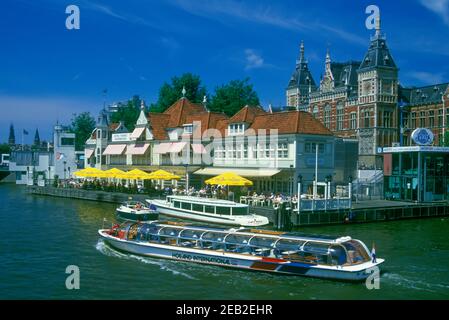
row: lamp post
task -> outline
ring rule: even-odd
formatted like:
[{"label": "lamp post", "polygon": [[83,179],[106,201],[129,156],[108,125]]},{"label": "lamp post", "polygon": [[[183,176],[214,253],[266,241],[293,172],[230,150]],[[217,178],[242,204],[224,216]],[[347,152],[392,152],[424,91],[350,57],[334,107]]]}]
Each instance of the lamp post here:
[{"label": "lamp post", "polygon": [[352,206],[352,177],[350,174],[349,179],[348,188],[349,204],[350,209]]},{"label": "lamp post", "polygon": [[403,138],[405,129],[404,127],[403,118],[404,108],[406,105],[407,104],[403,101],[401,99],[398,103],[400,116],[400,146],[403,146]]},{"label": "lamp post", "polygon": [[64,181],[66,178],[66,163],[68,162],[65,161],[63,162],[64,166]]},{"label": "lamp post", "polygon": [[298,214],[300,213],[301,203],[302,180],[302,176],[300,173],[297,178],[298,178],[297,196],[297,202]]}]

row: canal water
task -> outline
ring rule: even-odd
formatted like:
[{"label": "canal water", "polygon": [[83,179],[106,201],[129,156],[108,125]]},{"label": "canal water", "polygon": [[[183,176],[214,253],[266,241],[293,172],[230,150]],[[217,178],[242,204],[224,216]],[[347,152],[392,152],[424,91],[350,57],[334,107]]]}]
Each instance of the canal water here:
[{"label": "canal water", "polygon": [[[116,252],[100,241],[97,232],[105,218],[111,223],[114,219],[115,205],[103,203],[27,195],[24,188],[11,185],[0,185],[0,225],[2,234],[0,238],[0,299],[449,299],[449,218],[440,218],[379,223],[305,228],[302,232],[336,235],[348,235],[362,240],[370,247],[374,240],[378,257],[386,258],[385,271],[381,277],[379,290],[368,290],[364,283],[350,283],[293,276],[284,276],[248,271],[239,271],[218,267],[140,257]],[[65,270],[68,265],[77,265],[80,270],[80,290],[67,290],[65,286],[66,275]]]}]

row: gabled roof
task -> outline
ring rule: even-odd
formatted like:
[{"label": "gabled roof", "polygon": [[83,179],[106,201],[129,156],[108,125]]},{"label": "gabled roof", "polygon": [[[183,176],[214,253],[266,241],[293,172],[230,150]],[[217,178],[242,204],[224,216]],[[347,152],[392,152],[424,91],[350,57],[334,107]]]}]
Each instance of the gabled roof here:
[{"label": "gabled roof", "polygon": [[181,98],[166,110],[162,113],[171,117],[167,125],[169,128],[173,128],[178,127],[183,125],[186,121],[187,116],[196,113],[205,112],[206,110],[203,105],[190,102],[187,98]]},{"label": "gabled roof", "polygon": [[234,116],[229,119],[229,123],[252,123],[254,119],[257,115],[261,115],[266,114],[266,110],[265,112],[261,107],[257,106],[251,106],[247,105],[237,112]]},{"label": "gabled roof", "polygon": [[412,87],[406,88],[400,87],[399,92],[400,100],[411,105],[420,105],[438,103],[442,103],[442,98],[449,86],[449,83],[439,84],[426,86],[422,87]]},{"label": "gabled roof", "polygon": [[263,115],[256,116],[252,124],[249,129],[254,129],[244,133],[251,136],[254,132],[260,129],[277,129],[279,134],[293,134],[298,133],[302,134],[323,135],[333,136],[332,132],[327,128],[318,120],[313,117],[310,113],[301,111],[289,111],[285,112],[269,113]]}]

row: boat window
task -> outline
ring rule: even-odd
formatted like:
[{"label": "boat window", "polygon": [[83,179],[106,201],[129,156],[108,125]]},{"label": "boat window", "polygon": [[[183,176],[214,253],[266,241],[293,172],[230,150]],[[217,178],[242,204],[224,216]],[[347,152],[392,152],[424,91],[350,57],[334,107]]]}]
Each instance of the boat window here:
[{"label": "boat window", "polygon": [[213,206],[205,206],[205,211],[206,213],[210,213],[214,214],[215,212],[215,207]]},{"label": "boat window", "polygon": [[247,215],[248,213],[248,207],[244,206],[246,207],[233,207],[232,210],[232,215]]},{"label": "boat window", "polygon": [[181,203],[178,201],[174,201],[173,203],[175,208],[180,208],[181,207]]},{"label": "boat window", "polygon": [[300,249],[300,248],[304,243],[304,241],[287,239],[280,239],[276,244],[276,248],[280,250],[289,251],[301,250]]},{"label": "boat window", "polygon": [[231,234],[226,237],[226,243],[232,244],[249,245],[249,240],[251,239],[252,235],[241,235]]},{"label": "boat window", "polygon": [[160,235],[163,236],[173,237],[177,237],[180,231],[182,231],[182,229],[173,228],[165,227],[167,228],[163,228],[160,232]]},{"label": "boat window", "polygon": [[181,203],[182,209],[191,210],[191,203],[185,202],[183,202]]},{"label": "boat window", "polygon": [[203,230],[192,230],[186,229],[188,230],[184,230],[180,233],[179,237],[185,239],[199,240],[201,236],[204,232]]},{"label": "boat window", "polygon": [[322,255],[323,254],[328,254],[329,248],[329,244],[316,243],[312,242],[306,242],[308,243],[304,246],[303,251],[310,253],[318,254]]},{"label": "boat window", "polygon": [[332,265],[342,265],[346,263],[347,261],[347,257],[345,249],[340,245],[334,245],[330,247],[330,252],[332,263]]},{"label": "boat window", "polygon": [[222,242],[227,233],[215,232],[207,232],[202,236],[202,240],[209,241],[218,242]]},{"label": "boat window", "polygon": [[203,205],[199,204],[193,204],[192,206],[192,210],[198,212],[203,212]]},{"label": "boat window", "polygon": [[273,247],[275,242],[277,239],[272,238],[258,237],[253,237],[250,242],[251,245],[253,246],[260,247],[264,247],[269,248]]},{"label": "boat window", "polygon": [[352,264],[356,264],[368,261],[370,261],[370,256],[369,254],[360,242],[356,240],[352,240],[344,242],[341,244],[346,248],[348,255],[348,262]]},{"label": "boat window", "polygon": [[230,215],[230,207],[225,207],[217,206],[216,209],[216,214],[223,215]]},{"label": "boat window", "polygon": [[139,227],[137,235],[136,240],[142,241],[146,241],[148,239],[148,235],[150,227],[148,224],[144,224]]}]

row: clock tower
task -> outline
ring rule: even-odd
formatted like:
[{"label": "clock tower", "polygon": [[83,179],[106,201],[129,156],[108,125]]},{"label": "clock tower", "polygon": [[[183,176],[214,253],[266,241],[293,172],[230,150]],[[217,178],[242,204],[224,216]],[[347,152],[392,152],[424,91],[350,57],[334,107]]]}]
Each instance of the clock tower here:
[{"label": "clock tower", "polygon": [[391,147],[392,143],[398,142],[399,133],[397,128],[398,116],[398,69],[391,55],[386,43],[386,38],[381,32],[381,26],[380,15],[376,20],[376,30],[375,35],[371,38],[371,42],[368,50],[358,70],[358,132],[357,132],[359,143],[359,164],[369,168],[378,169],[382,168],[382,156],[379,152],[379,148],[384,147]]}]

